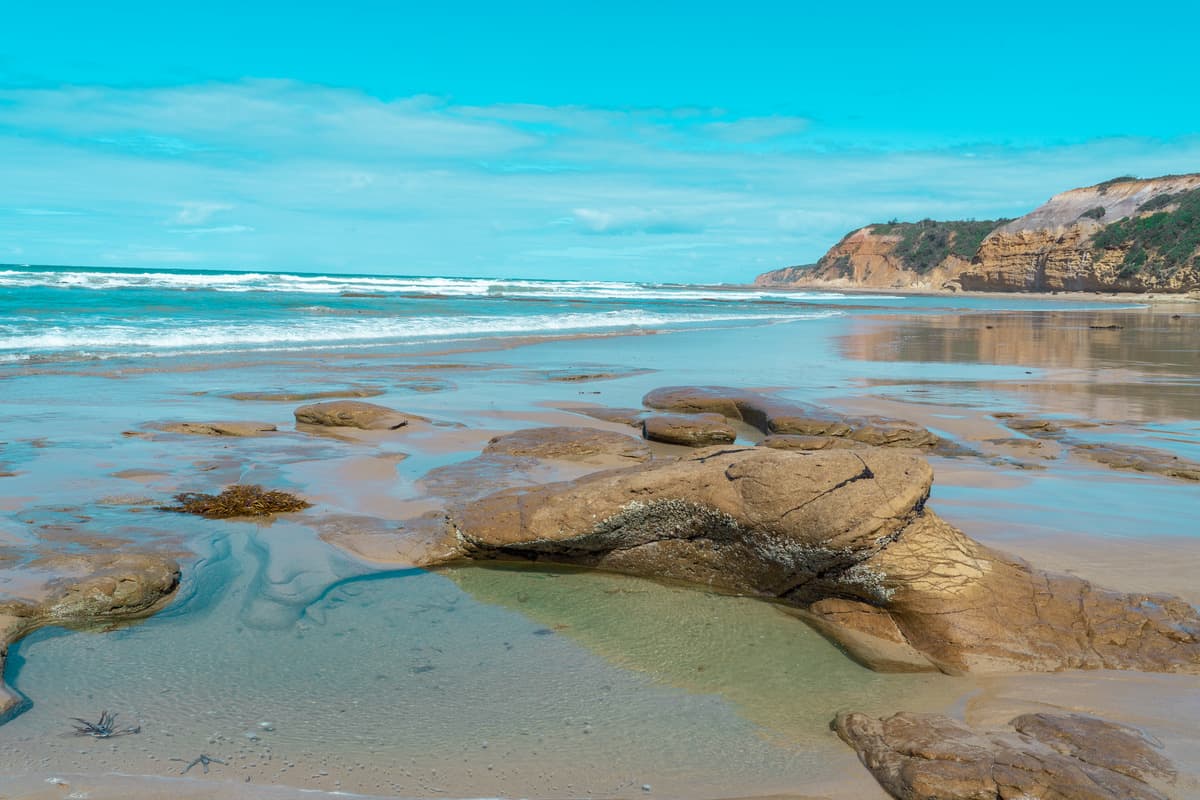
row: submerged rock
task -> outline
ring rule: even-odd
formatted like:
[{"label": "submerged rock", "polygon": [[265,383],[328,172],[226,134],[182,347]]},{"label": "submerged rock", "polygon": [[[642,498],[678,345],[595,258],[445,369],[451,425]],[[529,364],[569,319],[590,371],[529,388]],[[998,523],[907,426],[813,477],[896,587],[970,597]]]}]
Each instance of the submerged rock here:
[{"label": "submerged rock", "polygon": [[159,430],[169,433],[177,433],[193,435],[225,437],[254,437],[276,432],[278,428],[273,424],[264,422],[228,421],[220,422],[179,422],[167,423],[157,426]]},{"label": "submerged rock", "polygon": [[643,422],[643,436],[649,440],[691,447],[701,447],[734,442],[737,435],[735,429],[727,423],[722,415],[712,413],[688,414],[658,414],[647,417]]},{"label": "submerged rock", "polygon": [[644,419],[650,413],[643,409],[596,406],[575,406],[561,409],[563,410],[584,415],[607,422],[623,424],[636,428],[640,428]]},{"label": "submerged rock", "polygon": [[224,395],[230,399],[242,401],[265,402],[278,402],[346,398],[358,398],[378,396],[386,393],[384,389],[373,387],[357,387],[352,388],[306,392],[282,390],[276,391],[259,391],[237,392]]},{"label": "submerged rock", "polygon": [[1150,448],[1118,445],[1107,443],[1072,443],[1072,452],[1116,470],[1127,470],[1160,475],[1185,480],[1200,481],[1200,463],[1189,461],[1166,451]]},{"label": "submerged rock", "polygon": [[585,463],[596,461],[608,466],[626,459],[629,463],[644,462],[650,458],[650,452],[645,443],[629,435],[586,427],[555,426],[520,430],[492,438],[483,450],[483,455],[503,455],[543,459],[572,461]]},{"label": "submerged rock", "polygon": [[380,405],[355,400],[340,400],[307,405],[296,409],[294,415],[298,423],[330,427],[349,427],[367,430],[394,430],[405,426],[414,421],[428,421],[423,417],[403,413]]},{"label": "submerged rock", "polygon": [[643,403],[651,408],[681,413],[714,413],[750,424],[764,433],[847,438],[867,445],[931,449],[938,445],[939,437],[922,427],[908,422],[875,417],[848,417],[822,409],[730,387],[710,386],[662,387],[649,393],[643,399]]},{"label": "submerged rock", "polygon": [[1157,745],[1138,731],[1084,715],[1025,714],[1011,721],[1012,731],[978,732],[955,720],[941,715],[902,713],[881,720],[857,713],[842,713],[833,724],[840,738],[856,750],[860,759],[889,794],[902,800],[960,800],[964,798],[1027,798],[1031,800],[1168,800],[1164,790],[1176,781],[1176,771],[1159,751]]},{"label": "submerged rock", "polygon": [[702,449],[684,459],[586,475],[575,480],[504,491],[452,505],[443,519],[443,538],[426,564],[459,559],[547,560],[696,583],[723,590],[774,599],[802,609],[823,633],[843,644],[856,658],[877,669],[935,669],[948,672],[1097,668],[1200,672],[1200,617],[1190,605],[1172,596],[1111,593],[1076,577],[1049,574],[976,543],[926,508],[933,472],[924,459],[887,448],[806,452],[727,447]]},{"label": "submerged rock", "polygon": [[[90,627],[149,616],[163,607],[179,585],[180,568],[173,559],[153,554],[124,553],[57,556],[40,564],[41,569],[67,576],[46,583],[41,597],[0,602],[0,675],[2,675],[8,646],[39,628],[50,625],[74,627]],[[0,681],[0,721],[22,703],[21,699]]]},{"label": "submerged rock", "polygon": [[995,414],[1005,426],[1039,439],[1052,439],[1069,448],[1073,454],[1085,458],[1113,469],[1139,472],[1184,480],[1200,481],[1200,463],[1190,461],[1171,452],[1153,448],[1083,440],[1070,434],[1069,429],[1100,427],[1095,423],[1077,420],[1054,420],[1021,417],[1010,414]]}]

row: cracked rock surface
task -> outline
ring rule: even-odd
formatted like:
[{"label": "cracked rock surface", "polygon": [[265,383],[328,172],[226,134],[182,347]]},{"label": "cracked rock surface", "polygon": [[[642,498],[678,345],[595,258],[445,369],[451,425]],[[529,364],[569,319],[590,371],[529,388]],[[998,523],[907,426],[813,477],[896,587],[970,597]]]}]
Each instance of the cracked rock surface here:
[{"label": "cracked rock surface", "polygon": [[689,415],[675,414],[655,414],[647,417],[643,422],[643,436],[648,440],[691,447],[700,447],[734,442],[737,436],[735,429],[726,422],[724,417],[718,414],[702,413]]},{"label": "cracked rock surface", "polygon": [[[164,606],[179,585],[180,568],[173,559],[149,553],[119,553],[113,554],[61,555],[42,566],[65,576],[47,582],[37,598],[0,601],[0,675],[2,675],[8,648],[13,643],[39,628],[54,625],[72,627],[104,625],[149,616]],[[23,700],[0,681],[0,720],[19,705]]]},{"label": "cracked rock surface", "polygon": [[381,405],[354,400],[336,400],[302,406],[294,410],[296,423],[329,427],[347,427],[365,430],[394,430],[405,426],[414,421],[426,421],[425,418],[396,411]]},{"label": "cracked rock surface", "polygon": [[939,446],[940,440],[937,435],[914,423],[875,417],[851,417],[838,414],[814,406],[795,403],[755,392],[720,386],[675,386],[657,389],[644,396],[643,403],[650,408],[680,413],[715,413],[731,419],[743,421],[769,435],[775,434],[808,437],[831,437],[847,439],[867,445],[915,448],[929,450]]},{"label": "cracked rock surface", "polygon": [[759,596],[797,607],[816,627],[866,665],[883,670],[939,670],[950,673],[1098,668],[1200,673],[1200,617],[1189,604],[1171,596],[1127,594],[1100,589],[1079,578],[1049,574],[976,543],[925,507],[933,472],[923,458],[891,449],[797,451],[729,446],[701,449],[685,458],[590,474],[574,480],[508,490],[452,504],[441,520],[441,545],[425,564],[464,559],[544,560],[701,584],[719,590]]},{"label": "cracked rock surface", "polygon": [[890,795],[905,800],[1168,800],[1177,772],[1159,751],[1159,745],[1139,731],[1089,716],[1069,714],[1027,714],[1010,721],[1011,731],[976,731],[951,718],[934,714],[900,713],[881,720],[857,713],[842,713],[833,722],[838,736],[857,751],[860,759]]}]

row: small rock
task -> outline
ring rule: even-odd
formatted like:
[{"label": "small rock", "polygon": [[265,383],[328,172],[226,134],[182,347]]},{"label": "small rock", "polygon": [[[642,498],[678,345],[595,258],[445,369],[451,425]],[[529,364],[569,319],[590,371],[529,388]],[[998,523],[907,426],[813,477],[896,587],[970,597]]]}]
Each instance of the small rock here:
[{"label": "small rock", "polygon": [[728,424],[723,416],[713,413],[704,413],[691,415],[657,414],[646,418],[643,422],[643,436],[649,440],[692,447],[700,447],[734,442],[737,435],[733,427]]}]

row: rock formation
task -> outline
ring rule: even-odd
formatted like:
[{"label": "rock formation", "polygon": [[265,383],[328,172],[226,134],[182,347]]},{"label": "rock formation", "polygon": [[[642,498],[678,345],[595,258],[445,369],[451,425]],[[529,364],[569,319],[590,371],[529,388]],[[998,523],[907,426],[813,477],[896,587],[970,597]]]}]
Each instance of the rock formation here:
[{"label": "rock formation", "polygon": [[860,759],[889,794],[901,800],[944,800],[1020,798],[1031,800],[1166,800],[1177,773],[1155,743],[1137,731],[1085,715],[1026,714],[1009,722],[1014,731],[976,732],[961,723],[941,715],[901,713],[882,720],[855,713],[839,714],[834,724],[837,735],[856,750]]},{"label": "rock formation", "polygon": [[267,402],[279,402],[334,399],[339,398],[360,398],[377,396],[385,394],[385,390],[373,387],[357,387],[352,388],[306,392],[281,390],[277,391],[259,391],[237,392],[224,395],[230,399],[242,401]]},{"label": "rock formation", "polygon": [[[161,608],[175,591],[180,579],[180,567],[171,559],[151,554],[125,553],[121,554],[68,555],[58,556],[39,564],[46,571],[67,576],[48,582],[37,599],[0,601],[0,675],[2,675],[8,646],[39,628],[52,625],[80,628],[117,622],[148,616]],[[21,698],[0,682],[0,719],[20,706]]]},{"label": "rock formation", "polygon": [[925,221],[870,225],[849,233],[813,266],[784,268],[759,275],[755,284],[925,289],[949,288],[976,291],[1081,291],[1182,292],[1200,290],[1200,173],[1149,179],[1122,178],[1058,194],[1041,207],[1016,220],[991,223]]},{"label": "rock formation", "polygon": [[696,583],[722,590],[759,596],[794,606],[862,662],[879,669],[938,670],[949,672],[1098,668],[1200,672],[1200,614],[1178,598],[1108,592],[1076,577],[1051,575],[978,544],[925,508],[933,472],[923,459],[891,449],[797,451],[729,446],[701,449],[686,458],[585,475],[575,480],[507,490],[452,505],[441,521],[444,533],[425,564],[464,559],[545,560]]},{"label": "rock formation", "polygon": [[533,486],[551,480],[575,477],[602,469],[620,468],[648,461],[652,455],[646,442],[629,435],[586,427],[553,426],[522,430],[492,438],[478,457],[430,470],[418,483],[425,493],[451,501],[460,501],[477,498],[503,487]]},{"label": "rock formation", "polygon": [[520,430],[491,439],[483,450],[483,455],[498,455],[589,463],[612,466],[623,461],[628,464],[647,461],[650,457],[649,448],[642,442],[628,435],[592,428],[580,427],[553,426]]},{"label": "rock formation", "polygon": [[736,430],[725,421],[725,416],[713,413],[701,413],[688,415],[668,414],[657,414],[647,417],[643,422],[643,436],[648,440],[691,447],[700,447],[734,442],[737,437]]},{"label": "rock formation", "polygon": [[643,403],[651,408],[685,414],[710,413],[745,422],[767,434],[844,438],[867,445],[931,449],[940,445],[939,437],[924,428],[911,423],[891,419],[847,417],[815,407],[782,400],[758,393],[720,386],[676,386],[657,389],[643,397]]},{"label": "rock formation", "polygon": [[1164,476],[1181,480],[1200,481],[1200,463],[1188,460],[1169,451],[1146,447],[1084,440],[1068,433],[1070,429],[1099,427],[1097,423],[1077,420],[1064,419],[1054,420],[1018,416],[1010,413],[993,414],[1008,428],[1037,438],[1027,441],[1041,443],[1038,439],[1052,440],[1069,449],[1074,454],[1116,470],[1133,471]]},{"label": "rock formation", "polygon": [[178,422],[166,423],[156,426],[160,430],[167,433],[178,433],[192,435],[222,437],[254,437],[276,432],[277,428],[274,424],[262,422],[238,421],[223,421],[221,422]]},{"label": "rock formation", "polygon": [[414,421],[427,421],[422,417],[402,413],[386,407],[366,402],[350,400],[343,400],[312,404],[297,408],[294,413],[297,423],[329,427],[348,427],[366,430],[394,430],[405,426]]}]

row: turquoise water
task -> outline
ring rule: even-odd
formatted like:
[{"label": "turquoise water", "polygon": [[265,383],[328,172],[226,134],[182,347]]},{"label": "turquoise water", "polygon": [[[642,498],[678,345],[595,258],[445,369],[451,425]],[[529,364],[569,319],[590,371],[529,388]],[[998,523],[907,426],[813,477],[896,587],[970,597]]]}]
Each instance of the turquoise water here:
[{"label": "turquoise water", "polygon": [[[0,266],[0,361],[69,360],[130,355],[167,355],[391,345],[489,336],[694,328],[724,323],[763,324],[814,319],[854,312],[846,307],[914,308],[945,307],[947,302],[939,299],[799,291],[776,291],[649,284],[410,277],[349,276],[168,270],[156,271]],[[970,308],[979,301],[954,298],[952,306]]]}]

